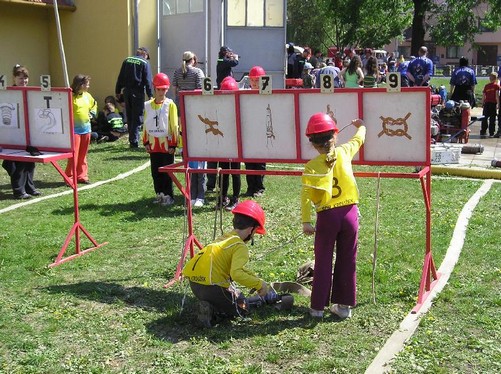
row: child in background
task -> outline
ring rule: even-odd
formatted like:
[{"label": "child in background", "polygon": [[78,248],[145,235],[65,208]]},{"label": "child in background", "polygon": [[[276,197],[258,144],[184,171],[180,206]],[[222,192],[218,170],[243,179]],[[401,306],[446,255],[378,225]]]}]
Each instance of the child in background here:
[{"label": "child in background", "polygon": [[73,174],[73,163],[76,163],[76,175],[78,183],[90,184],[88,173],[87,155],[91,137],[91,119],[96,119],[97,109],[97,103],[88,91],[90,84],[90,76],[79,74],[74,77],[71,87],[73,94],[74,138],[74,147],[75,157],[68,160],[67,166],[65,172],[67,176],[71,178]]},{"label": "child in background", "polygon": [[[35,163],[33,162],[16,161],[4,160],[2,164],[3,167],[7,172],[10,177],[13,194],[15,199],[28,199],[32,197],[41,195],[41,192],[37,190],[34,184],[34,177]],[[21,86],[23,87],[28,85],[29,77],[29,73],[26,67],[19,65],[15,65],[13,69],[13,76],[14,82],[13,86]]]},{"label": "child in background", "polygon": [[163,73],[158,73],[153,77],[154,98],[144,103],[143,145],[150,156],[151,166],[151,171],[156,197],[154,202],[165,206],[174,204],[173,191],[173,181],[167,173],[159,172],[159,168],[173,163],[179,135],[177,108],[173,100],[166,97],[170,84],[169,77]]},{"label": "child in background", "polygon": [[99,142],[108,141],[112,142],[117,140],[123,135],[128,132],[124,113],[121,110],[120,105],[114,96],[107,96],[104,101],[104,106],[103,110],[98,112],[96,128],[93,130],[91,138],[99,143]]},{"label": "child in background", "polygon": [[364,88],[377,88],[378,86],[377,82],[378,84],[379,77],[377,65],[377,60],[375,57],[371,56],[367,59],[367,61],[365,66],[366,70],[366,74],[364,76],[363,84]]},{"label": "child in background", "polygon": [[[331,302],[330,312],[341,318],[351,318],[351,307],[356,305],[356,263],[358,232],[358,209],[357,204],[359,200],[358,188],[353,174],[351,161],[364,142],[366,130],[362,120],[356,119],[350,123],[359,129],[350,141],[336,148],[338,129],[335,120],[325,113],[315,113],[309,120],[305,134],[320,155],[306,163],[302,178],[301,211],[304,234],[315,235],[314,249],[315,259],[314,277],[312,287],[310,316],[318,318],[323,318],[324,308]],[[312,202],[317,212],[316,228],[311,225],[311,206]],[[334,246],[336,251],[334,273],[332,268]]]},{"label": "child in background", "polygon": [[[195,207],[203,207],[205,203],[206,181],[206,173],[191,173],[190,178],[190,185],[191,205]],[[193,169],[207,169],[207,162],[203,161],[189,161],[189,167]]]},{"label": "child in background", "polygon": [[484,118],[482,119],[480,135],[485,137],[487,133],[487,128],[489,131],[489,136],[499,138],[501,133],[501,126],[498,122],[498,131],[495,135],[495,123],[497,111],[499,104],[500,86],[498,82],[498,73],[492,72],[489,76],[490,83],[486,84],[483,90],[483,114]]},{"label": "child in background", "polygon": [[312,71],[313,67],[311,63],[307,62],[305,62],[303,69],[302,76],[303,84],[303,88],[314,88],[315,86],[315,78],[310,72]]}]

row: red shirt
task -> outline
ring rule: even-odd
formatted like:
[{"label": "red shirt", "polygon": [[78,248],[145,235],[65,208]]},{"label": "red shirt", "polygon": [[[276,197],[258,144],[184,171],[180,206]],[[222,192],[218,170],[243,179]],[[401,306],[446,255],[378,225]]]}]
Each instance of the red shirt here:
[{"label": "red shirt", "polygon": [[500,89],[500,85],[496,82],[493,82],[486,84],[483,90],[484,98],[484,103],[496,103],[497,101],[497,96],[498,92]]}]

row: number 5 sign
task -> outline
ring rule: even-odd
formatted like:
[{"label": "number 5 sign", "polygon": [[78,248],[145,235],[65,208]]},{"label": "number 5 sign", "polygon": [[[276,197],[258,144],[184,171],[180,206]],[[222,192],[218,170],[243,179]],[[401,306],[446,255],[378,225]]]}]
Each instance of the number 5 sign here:
[{"label": "number 5 sign", "polygon": [[401,76],[399,72],[389,72],[387,76],[387,92],[400,92],[401,90]]}]

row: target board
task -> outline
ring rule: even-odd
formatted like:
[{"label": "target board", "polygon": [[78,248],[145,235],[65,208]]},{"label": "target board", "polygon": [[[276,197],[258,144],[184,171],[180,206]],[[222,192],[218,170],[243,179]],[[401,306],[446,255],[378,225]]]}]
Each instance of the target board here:
[{"label": "target board", "polygon": [[0,144],[7,146],[23,146],[30,145],[43,150],[55,149],[64,151],[71,150],[72,127],[71,122],[71,91],[65,88],[42,91],[37,87],[10,87],[5,90],[0,90],[0,108],[2,117],[0,124]]},{"label": "target board", "polygon": [[430,131],[429,88],[403,88],[398,92],[389,92],[384,89],[338,89],[332,93],[323,93],[314,89],[274,90],[271,95],[261,95],[257,90],[215,91],[213,95],[203,95],[199,92],[181,92],[181,114],[183,126],[183,154],[187,160],[191,160],[298,163],[306,162],[317,155],[305,135],[306,126],[311,115],[318,112],[324,112],[335,118],[339,129],[338,145],[347,141],[356,133],[356,128],[349,125],[352,119],[360,118],[364,120],[367,130],[365,145],[353,160],[360,164],[415,165],[430,164]]}]

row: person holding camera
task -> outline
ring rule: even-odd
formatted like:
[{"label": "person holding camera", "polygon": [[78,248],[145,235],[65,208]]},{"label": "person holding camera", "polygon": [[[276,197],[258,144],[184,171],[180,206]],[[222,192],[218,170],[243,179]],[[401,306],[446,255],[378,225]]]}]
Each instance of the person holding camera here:
[{"label": "person holding camera", "polygon": [[238,62],[239,56],[233,52],[230,48],[226,46],[222,46],[219,52],[219,56],[217,62],[216,71],[217,75],[216,80],[217,87],[220,87],[222,81],[225,77],[229,76],[233,76],[232,68],[238,65],[239,61]]}]

